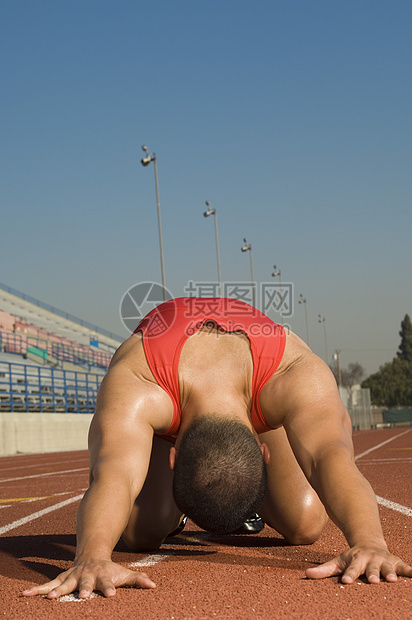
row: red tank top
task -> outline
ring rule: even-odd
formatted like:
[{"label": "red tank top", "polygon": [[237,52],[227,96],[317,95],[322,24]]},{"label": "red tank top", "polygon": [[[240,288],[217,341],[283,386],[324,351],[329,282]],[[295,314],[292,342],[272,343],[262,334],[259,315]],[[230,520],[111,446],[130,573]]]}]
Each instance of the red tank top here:
[{"label": "red tank top", "polygon": [[141,320],[134,333],[141,332],[146,357],[150,368],[157,382],[172,399],[174,410],[173,420],[169,428],[163,435],[171,437],[176,436],[180,425],[181,413],[178,374],[178,365],[183,346],[187,339],[209,321],[227,332],[241,331],[247,336],[250,342],[253,364],[251,421],[256,432],[260,433],[273,429],[265,420],[260,407],[260,394],[263,387],[279,366],[285,347],[286,337],[284,328],[274,322],[261,312],[244,302],[236,299],[215,298],[181,297],[163,303],[151,311]]}]

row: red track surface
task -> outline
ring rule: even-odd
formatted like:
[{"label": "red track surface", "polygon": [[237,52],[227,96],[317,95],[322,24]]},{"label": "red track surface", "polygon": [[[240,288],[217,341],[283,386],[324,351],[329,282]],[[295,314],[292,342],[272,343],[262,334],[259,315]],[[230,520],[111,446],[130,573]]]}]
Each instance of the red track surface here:
[{"label": "red track surface", "polygon": [[[113,599],[105,599],[98,594],[88,601],[77,600],[73,595],[52,601],[42,597],[26,598],[20,592],[35,583],[43,583],[71,565],[75,548],[75,517],[79,499],[46,513],[40,512],[84,493],[88,479],[88,458],[85,452],[68,453],[12,456],[0,458],[1,493],[0,498],[0,617],[32,619],[76,617],[155,620],[164,619],[264,619],[293,618],[355,620],[367,618],[391,619],[412,618],[412,580],[403,578],[392,584],[369,585],[362,577],[356,584],[343,586],[336,576],[319,582],[305,579],[304,571],[308,566],[329,560],[347,546],[340,532],[331,522],[319,541],[308,547],[290,547],[267,526],[258,536],[229,536],[218,538],[199,530],[189,522],[183,532],[153,556],[130,553],[120,542],[114,553],[114,560],[126,564],[140,561],[147,566],[143,570],[158,584],[155,590],[119,589]],[[372,484],[377,496],[409,509],[405,515],[397,509],[381,505],[380,509],[385,535],[390,549],[411,565],[412,558],[412,429],[398,429],[358,432],[354,434],[355,453],[359,455],[372,450],[357,460],[359,468]]]}]

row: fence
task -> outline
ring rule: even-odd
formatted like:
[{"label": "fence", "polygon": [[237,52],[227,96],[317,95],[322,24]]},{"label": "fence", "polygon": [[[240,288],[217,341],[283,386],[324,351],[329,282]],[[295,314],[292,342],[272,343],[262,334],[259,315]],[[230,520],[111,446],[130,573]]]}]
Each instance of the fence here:
[{"label": "fence", "polygon": [[371,405],[370,390],[369,388],[352,388],[352,389],[348,397],[347,408],[349,414],[352,422],[352,428],[355,430],[364,430],[374,428]]},{"label": "fence", "polygon": [[0,411],[23,412],[54,412],[90,413],[94,412],[98,388],[103,376],[92,373],[61,370],[0,361]]},{"label": "fence", "polygon": [[412,427],[412,407],[398,407],[384,410],[383,415],[384,422],[386,423],[402,425],[408,425]]}]

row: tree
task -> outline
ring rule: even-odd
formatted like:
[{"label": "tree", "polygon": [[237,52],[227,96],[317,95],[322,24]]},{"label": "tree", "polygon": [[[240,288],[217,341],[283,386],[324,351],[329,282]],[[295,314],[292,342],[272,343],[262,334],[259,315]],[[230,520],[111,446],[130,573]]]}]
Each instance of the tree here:
[{"label": "tree", "polygon": [[412,324],[410,318],[407,313],[401,323],[401,330],[399,334],[401,338],[401,342],[399,346],[399,350],[396,355],[401,359],[406,360],[410,362],[412,361]]},{"label": "tree", "polygon": [[365,375],[365,371],[363,367],[357,362],[349,364],[347,369],[342,369],[342,385],[351,389],[355,385],[361,382]]},{"label": "tree", "polygon": [[401,323],[401,330],[399,334],[401,338],[401,342],[396,356],[392,361],[381,366],[378,372],[371,375],[362,383],[362,388],[370,388],[371,394],[371,400],[374,405],[388,407],[412,406],[412,323],[407,313]]},{"label": "tree", "polygon": [[370,388],[371,394],[371,400],[374,405],[388,407],[407,406],[411,406],[412,402],[412,362],[395,357],[392,362],[389,362],[380,367],[379,371],[368,377],[362,384],[362,388]]},{"label": "tree", "polygon": [[[350,363],[347,368],[340,368],[340,375],[341,385],[351,390],[354,385],[359,384],[365,375],[365,371],[361,364],[357,362],[354,363]],[[339,383],[338,370],[337,362],[333,362],[330,366],[330,368],[335,377],[337,383]]]}]

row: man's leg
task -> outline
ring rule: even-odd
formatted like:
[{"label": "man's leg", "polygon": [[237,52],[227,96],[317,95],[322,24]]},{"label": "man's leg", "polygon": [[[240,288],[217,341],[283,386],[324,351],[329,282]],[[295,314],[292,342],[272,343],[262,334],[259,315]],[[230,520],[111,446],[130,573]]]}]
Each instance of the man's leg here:
[{"label": "man's leg", "polygon": [[268,445],[270,453],[270,462],[268,466],[268,472],[269,492],[259,512],[264,522],[283,535],[289,543],[299,545],[312,543],[319,538],[328,520],[327,514],[317,494],[310,485],[296,460],[291,448],[284,429],[280,428],[260,435],[260,441]]},{"label": "man's leg", "polygon": [[160,546],[168,534],[177,528],[182,517],[182,513],[175,504],[172,491],[173,474],[169,465],[169,453],[172,443],[158,437],[154,437],[151,457],[148,474],[141,492],[136,500],[127,526],[123,534],[122,538],[131,549],[144,552],[156,549]]}]

